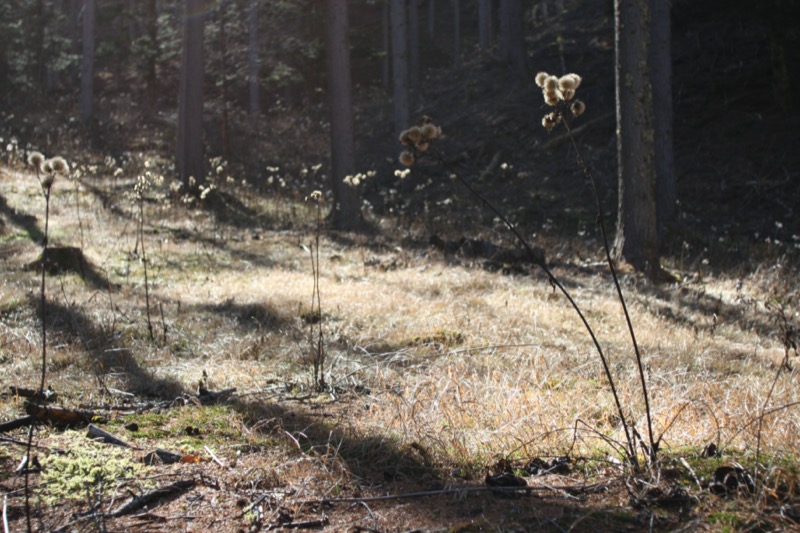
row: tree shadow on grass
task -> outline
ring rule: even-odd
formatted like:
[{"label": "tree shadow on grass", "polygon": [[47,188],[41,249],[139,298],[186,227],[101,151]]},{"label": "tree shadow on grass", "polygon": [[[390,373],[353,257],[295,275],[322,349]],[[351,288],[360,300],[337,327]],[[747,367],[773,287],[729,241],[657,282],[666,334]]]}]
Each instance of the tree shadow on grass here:
[{"label": "tree shadow on grass", "polygon": [[0,213],[11,223],[21,228],[27,233],[30,240],[38,244],[42,243],[44,239],[44,235],[43,231],[39,229],[36,217],[32,215],[18,211],[18,210],[9,206],[4,196],[0,195]]},{"label": "tree shadow on grass", "polygon": [[[50,300],[47,304],[46,314],[48,334],[65,343],[80,346],[86,355],[86,363],[90,371],[96,375],[101,383],[111,373],[122,379],[122,385],[127,391],[138,395],[163,399],[172,399],[184,392],[183,385],[175,379],[157,377],[140,365],[132,349],[120,342],[119,335],[114,326],[96,323],[81,309],[74,305],[66,305],[61,302]],[[41,306],[37,300],[35,304],[39,320],[41,320]]]}]

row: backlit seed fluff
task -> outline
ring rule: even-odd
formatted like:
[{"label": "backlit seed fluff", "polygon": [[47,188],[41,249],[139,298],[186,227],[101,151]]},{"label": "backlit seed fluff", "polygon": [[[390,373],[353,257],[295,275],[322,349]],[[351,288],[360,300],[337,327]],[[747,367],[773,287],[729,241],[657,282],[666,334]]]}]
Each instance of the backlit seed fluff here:
[{"label": "backlit seed fluff", "polygon": [[400,153],[399,160],[402,164],[406,166],[410,166],[414,164],[415,160],[414,155],[408,151],[404,151]]},{"label": "backlit seed fluff", "polygon": [[580,100],[575,100],[571,106],[571,111],[573,116],[577,117],[581,115],[585,111],[586,107],[584,103]]},{"label": "backlit seed fluff", "polygon": [[558,103],[559,99],[559,94],[555,91],[547,91],[547,89],[544,93],[544,98],[545,102],[549,105],[554,106]]},{"label": "backlit seed fluff", "polygon": [[555,91],[558,87],[558,83],[559,79],[555,76],[552,75],[545,78],[543,88],[547,91]]},{"label": "backlit seed fluff", "polygon": [[567,76],[571,77],[574,82],[574,88],[572,89],[576,90],[578,89],[582,81],[582,77],[574,73],[572,73],[567,75]]},{"label": "backlit seed fluff", "polygon": [[569,101],[573,98],[575,93],[574,89],[563,89],[559,92],[561,92],[561,96],[565,101]]},{"label": "backlit seed fluff", "polygon": [[54,157],[51,161],[53,172],[63,175],[69,174],[69,166],[65,159],[59,156],[60,157]]},{"label": "backlit seed fluff", "polygon": [[45,159],[43,154],[37,151],[29,153],[28,160],[28,164],[33,167],[39,169],[41,165]]},{"label": "backlit seed fluff", "polygon": [[416,143],[420,141],[422,137],[421,129],[417,126],[413,126],[407,130],[408,134],[408,138],[412,143]]},{"label": "backlit seed fluff", "polygon": [[415,146],[417,150],[421,152],[425,152],[427,151],[429,147],[429,143],[427,142],[420,142]]},{"label": "backlit seed fluff", "polygon": [[561,91],[570,90],[575,90],[577,85],[573,75],[568,74],[561,77],[558,81],[558,87]]},{"label": "backlit seed fluff", "polygon": [[46,174],[50,174],[53,172],[52,161],[53,160],[49,159],[42,162],[41,165],[40,169],[42,173]]},{"label": "backlit seed fluff", "polygon": [[550,76],[549,75],[548,73],[542,71],[536,74],[535,81],[536,85],[541,88],[544,88],[546,79]]},{"label": "backlit seed fluff", "polygon": [[51,173],[47,173],[42,177],[41,182],[42,187],[49,190],[52,186],[54,182],[55,178],[55,174]]},{"label": "backlit seed fluff", "polygon": [[431,123],[425,123],[420,129],[423,140],[427,141],[439,138],[442,135],[441,128],[438,127]]}]

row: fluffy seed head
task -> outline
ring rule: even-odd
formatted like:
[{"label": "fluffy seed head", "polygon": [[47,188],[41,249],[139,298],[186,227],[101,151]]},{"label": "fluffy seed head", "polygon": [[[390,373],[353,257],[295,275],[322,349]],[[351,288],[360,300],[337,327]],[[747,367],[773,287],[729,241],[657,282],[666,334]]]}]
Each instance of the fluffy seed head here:
[{"label": "fluffy seed head", "polygon": [[415,161],[415,157],[411,152],[407,151],[400,152],[399,160],[403,165],[408,166],[412,166]]},{"label": "fluffy seed head", "polygon": [[580,100],[575,100],[571,106],[571,111],[573,116],[577,117],[581,115],[585,111],[586,107],[584,103]]},{"label": "fluffy seed head", "polygon": [[561,117],[554,112],[548,114],[543,117],[542,122],[542,126],[549,132],[556,126],[559,121]]},{"label": "fluffy seed head", "polygon": [[414,126],[405,131],[408,133],[407,137],[412,143],[416,143],[420,141],[422,137],[421,129],[417,126]]},{"label": "fluffy seed head", "polygon": [[441,137],[442,133],[441,128],[436,126],[431,123],[426,123],[420,128],[422,139],[426,141],[432,140]]},{"label": "fluffy seed head", "polygon": [[558,83],[558,88],[563,91],[568,90],[574,90],[577,84],[574,78],[570,73],[559,78]]},{"label": "fluffy seed head", "polygon": [[69,174],[69,166],[66,160],[62,157],[58,156],[51,159],[52,166],[53,172],[63,175]]},{"label": "fluffy seed head", "polygon": [[52,159],[47,159],[41,163],[40,169],[42,173],[46,174],[50,174],[53,172]]},{"label": "fluffy seed head", "polygon": [[543,93],[544,98],[545,102],[549,105],[554,106],[559,102],[559,94],[557,90],[552,90],[552,91],[545,89]]},{"label": "fluffy seed head", "polygon": [[535,81],[536,85],[541,88],[544,88],[546,79],[549,77],[549,74],[543,71],[536,73]]},{"label": "fluffy seed head", "polygon": [[425,152],[427,151],[429,147],[429,143],[427,142],[420,142],[415,146],[417,150],[421,152]]},{"label": "fluffy seed head", "polygon": [[555,76],[550,75],[546,77],[544,81],[543,88],[548,91],[553,91],[557,90],[558,86],[559,79]]},{"label": "fluffy seed head", "polygon": [[28,156],[28,164],[33,167],[38,169],[41,165],[44,162],[45,158],[43,154],[37,151],[32,151]]},{"label": "fluffy seed head", "polygon": [[562,89],[561,91],[560,89],[561,97],[562,97],[564,101],[569,101],[574,97],[575,91],[574,89]]}]

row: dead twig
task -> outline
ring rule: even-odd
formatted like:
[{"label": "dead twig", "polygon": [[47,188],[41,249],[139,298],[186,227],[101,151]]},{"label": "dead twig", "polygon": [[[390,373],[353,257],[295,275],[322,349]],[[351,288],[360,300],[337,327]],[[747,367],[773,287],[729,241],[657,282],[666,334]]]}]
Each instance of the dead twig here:
[{"label": "dead twig", "polygon": [[177,481],[169,485],[152,490],[132,499],[110,514],[111,517],[118,517],[135,512],[143,507],[163,498],[181,493],[194,487],[197,482],[193,479]]}]

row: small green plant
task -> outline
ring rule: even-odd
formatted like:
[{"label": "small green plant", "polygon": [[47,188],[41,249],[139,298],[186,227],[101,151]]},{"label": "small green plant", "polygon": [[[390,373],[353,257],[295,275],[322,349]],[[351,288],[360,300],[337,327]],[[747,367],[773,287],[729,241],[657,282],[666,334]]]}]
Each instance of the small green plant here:
[{"label": "small green plant", "polygon": [[38,494],[48,506],[63,500],[87,500],[92,506],[101,501],[105,491],[120,481],[134,479],[141,476],[145,467],[142,463],[133,461],[128,450],[112,446],[84,445],[75,446],[69,454],[54,454],[42,459],[42,484]]}]

